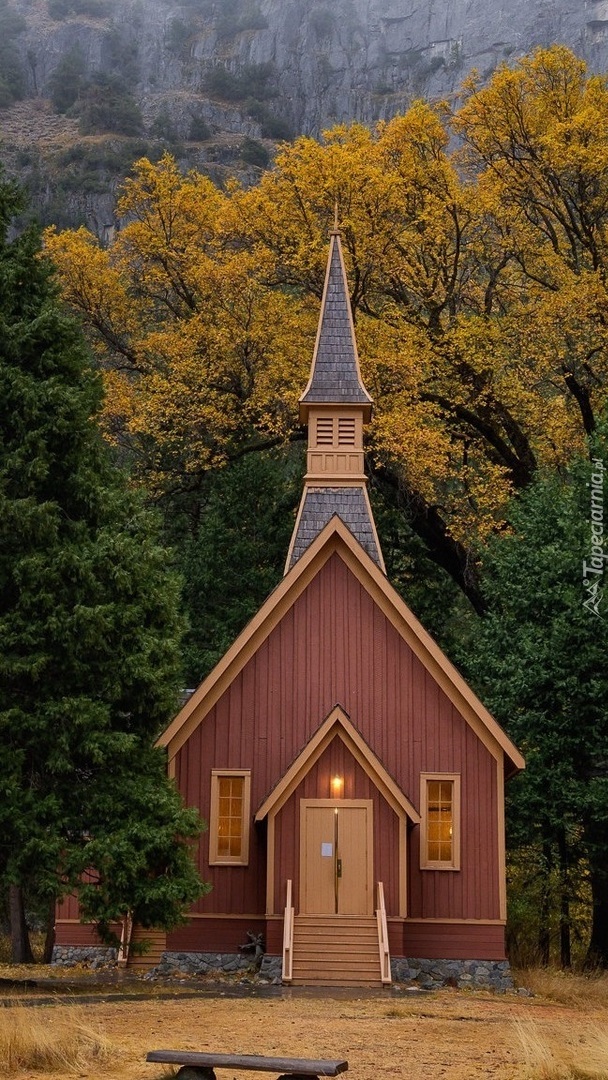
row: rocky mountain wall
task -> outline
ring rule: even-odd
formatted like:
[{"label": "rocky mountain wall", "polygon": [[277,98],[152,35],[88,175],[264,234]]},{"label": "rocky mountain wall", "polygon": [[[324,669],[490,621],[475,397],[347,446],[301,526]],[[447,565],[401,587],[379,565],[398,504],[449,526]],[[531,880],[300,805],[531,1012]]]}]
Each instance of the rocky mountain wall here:
[{"label": "rocky mountain wall", "polygon": [[[107,170],[96,170],[106,197],[114,174],[112,141],[140,140],[117,154],[121,160],[148,147],[170,146],[184,162],[202,168],[220,182],[226,171],[240,171],[246,179],[266,164],[277,140],[303,133],[315,136],[334,124],[358,119],[367,124],[393,116],[416,98],[452,98],[472,67],[486,79],[500,62],[509,62],[539,46],[562,41],[586,59],[593,71],[608,69],[608,0],[325,0],[0,0],[0,16],[7,7],[24,21],[13,39],[21,70],[20,109],[27,105],[43,118],[63,112],[90,157],[91,138],[110,140]],[[36,158],[36,146],[20,137],[11,100],[0,111],[0,130],[8,153],[27,174],[26,149]],[[28,167],[53,177],[53,150]],[[65,129],[63,141],[55,142],[55,166],[61,171],[69,141]],[[77,79],[74,99],[69,97],[69,78]]]}]

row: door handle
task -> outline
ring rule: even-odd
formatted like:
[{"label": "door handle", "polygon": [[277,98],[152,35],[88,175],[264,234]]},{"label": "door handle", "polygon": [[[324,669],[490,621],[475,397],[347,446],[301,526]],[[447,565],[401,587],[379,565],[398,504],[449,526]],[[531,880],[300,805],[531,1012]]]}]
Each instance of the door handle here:
[{"label": "door handle", "polygon": [[337,868],[336,872],[338,878],[342,878],[342,861],[339,857],[337,860]]}]

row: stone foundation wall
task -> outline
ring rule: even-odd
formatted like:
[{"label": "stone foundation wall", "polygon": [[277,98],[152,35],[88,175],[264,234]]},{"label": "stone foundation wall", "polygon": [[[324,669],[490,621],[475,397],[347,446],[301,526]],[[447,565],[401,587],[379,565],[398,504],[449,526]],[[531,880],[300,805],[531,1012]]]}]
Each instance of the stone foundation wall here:
[{"label": "stone foundation wall", "polygon": [[[392,982],[417,986],[423,989],[435,989],[446,986],[504,991],[514,988],[508,961],[456,960],[431,960],[411,958],[392,958],[391,963]],[[232,976],[239,974],[257,977],[278,984],[281,980],[281,957],[266,954],[257,960],[247,955],[191,952],[164,952],[159,963],[146,977],[166,977],[178,974],[191,975]],[[87,965],[94,969],[116,965],[116,950],[111,948],[77,946],[54,946],[52,963],[62,966]]]},{"label": "stone foundation wall", "polygon": [[58,966],[69,967],[79,965],[85,965],[95,969],[113,966],[117,963],[117,950],[111,947],[97,946],[77,946],[55,945],[53,949],[51,963]]},{"label": "stone foundation wall", "polygon": [[482,988],[503,991],[513,989],[513,983],[509,961],[457,960],[430,960],[410,958],[392,958],[391,963],[391,973],[394,982],[413,984],[425,989],[434,989],[445,986],[454,986],[460,988]]},{"label": "stone foundation wall", "polygon": [[249,971],[257,973],[258,966],[251,956],[240,954],[230,954],[191,952],[164,952],[157,966],[153,969],[155,974],[161,976],[168,976],[180,973],[191,975],[233,975]]},{"label": "stone foundation wall", "polygon": [[260,977],[266,980],[280,982],[282,969],[281,957],[265,955],[257,959],[241,954],[229,954],[186,952],[164,952],[159,963],[153,970],[154,974],[163,977],[180,973],[194,975],[214,975],[220,978],[225,975],[246,974]]}]

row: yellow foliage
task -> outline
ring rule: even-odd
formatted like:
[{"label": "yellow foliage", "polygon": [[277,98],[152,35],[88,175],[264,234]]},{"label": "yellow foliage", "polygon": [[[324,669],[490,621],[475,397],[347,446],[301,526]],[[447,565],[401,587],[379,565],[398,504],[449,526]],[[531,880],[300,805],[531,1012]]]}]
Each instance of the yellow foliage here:
[{"label": "yellow foliage", "polygon": [[[336,127],[319,142],[303,137],[280,151],[274,168],[254,187],[221,192],[197,172],[183,176],[169,155],[155,165],[143,159],[125,185],[117,210],[126,223],[107,252],[84,230],[47,234],[47,247],[58,267],[67,301],[81,313],[105,374],[109,435],[128,442],[147,482],[160,489],[227,460],[244,449],[291,436],[297,427],[297,400],[307,381],[329,242],[336,214],[343,243],[364,379],[376,402],[376,418],[368,443],[375,462],[441,512],[452,534],[466,543],[483,538],[500,522],[511,491],[528,483],[537,465],[558,466],[580,449],[605,403],[608,377],[606,227],[608,223],[608,90],[603,79],[587,76],[583,62],[560,46],[499,69],[484,89],[469,79],[460,110],[447,122],[445,112],[418,101],[405,114],[370,130],[358,124]],[[460,137],[465,150],[452,150],[452,130]]]}]

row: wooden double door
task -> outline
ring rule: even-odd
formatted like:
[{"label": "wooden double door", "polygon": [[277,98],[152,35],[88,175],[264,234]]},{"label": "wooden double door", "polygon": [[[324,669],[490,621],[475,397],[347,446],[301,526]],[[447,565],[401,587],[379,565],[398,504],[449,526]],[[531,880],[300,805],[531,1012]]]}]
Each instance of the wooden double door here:
[{"label": "wooden double door", "polygon": [[300,800],[300,913],[332,915],[373,915],[373,804],[371,800]]}]

